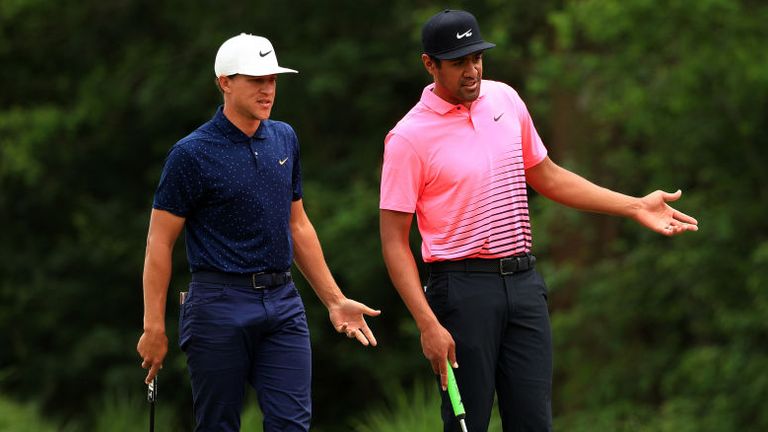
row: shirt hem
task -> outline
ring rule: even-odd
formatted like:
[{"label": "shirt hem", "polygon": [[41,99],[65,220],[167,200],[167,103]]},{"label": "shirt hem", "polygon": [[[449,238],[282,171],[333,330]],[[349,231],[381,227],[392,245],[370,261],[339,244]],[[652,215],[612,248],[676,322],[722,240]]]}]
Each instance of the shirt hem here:
[{"label": "shirt hem", "polygon": [[382,210],[389,210],[408,213],[415,213],[415,207],[402,206],[398,205],[384,204],[382,204],[378,207]]},{"label": "shirt hem", "polygon": [[187,213],[179,210],[179,209],[167,206],[160,205],[156,204],[152,204],[154,209],[166,211],[180,217],[186,218],[187,214]]}]

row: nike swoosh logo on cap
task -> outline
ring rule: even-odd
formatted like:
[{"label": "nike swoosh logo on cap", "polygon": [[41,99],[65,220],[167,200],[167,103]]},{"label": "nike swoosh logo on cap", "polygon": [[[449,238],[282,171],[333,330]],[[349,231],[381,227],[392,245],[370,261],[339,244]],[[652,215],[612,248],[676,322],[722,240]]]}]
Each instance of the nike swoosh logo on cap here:
[{"label": "nike swoosh logo on cap", "polygon": [[269,51],[265,53],[264,53],[260,51],[259,54],[262,57],[264,57],[268,55],[273,51],[271,50]]},{"label": "nike swoosh logo on cap", "polygon": [[288,157],[285,157],[287,158],[278,161],[280,165],[284,165],[287,160],[288,160]]},{"label": "nike swoosh logo on cap", "polygon": [[498,122],[500,118],[504,115],[504,112],[503,112],[497,116],[494,116],[494,121]]},{"label": "nike swoosh logo on cap", "polygon": [[456,37],[457,39],[461,39],[465,37],[469,37],[472,36],[472,29],[470,29],[465,32],[461,34],[457,32]]}]

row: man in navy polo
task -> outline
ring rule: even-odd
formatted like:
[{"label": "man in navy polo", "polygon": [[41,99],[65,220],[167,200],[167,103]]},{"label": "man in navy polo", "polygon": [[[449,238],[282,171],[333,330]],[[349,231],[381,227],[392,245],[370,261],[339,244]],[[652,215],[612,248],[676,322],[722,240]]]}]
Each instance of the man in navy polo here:
[{"label": "man in navy polo", "polygon": [[256,389],[264,420],[264,431],[309,431],[311,411],[311,356],[309,335],[303,303],[291,279],[290,268],[293,259],[325,306],[335,329],[366,346],[377,343],[363,316],[375,316],[380,313],[343,295],[327,267],[317,235],[303,208],[298,139],[292,128],[285,123],[268,119],[275,99],[277,74],[297,72],[278,65],[274,48],[266,38],[243,34],[224,41],[215,58],[215,74],[225,102],[212,119],[171,147],[155,195],[149,228],[143,278],[144,292],[144,331],[136,347],[147,370],[146,383],[153,381],[166,355],[165,312],[173,246],[182,228],[186,228],[187,253],[192,276],[188,295],[180,310],[180,348],[186,353],[192,387],[197,431],[238,431],[246,382]]}]

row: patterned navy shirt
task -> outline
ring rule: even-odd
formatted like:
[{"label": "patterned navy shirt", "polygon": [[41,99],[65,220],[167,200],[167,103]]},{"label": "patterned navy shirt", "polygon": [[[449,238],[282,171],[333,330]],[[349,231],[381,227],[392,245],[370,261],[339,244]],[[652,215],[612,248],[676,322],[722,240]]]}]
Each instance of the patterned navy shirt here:
[{"label": "patterned navy shirt", "polygon": [[292,262],[292,241],[289,224],[291,204],[302,197],[298,139],[290,125],[279,121],[263,120],[253,137],[247,136],[227,119],[220,106],[213,118],[174,145],[169,151],[154,199],[153,207],[186,218],[185,224],[187,253],[191,271],[214,271],[235,273],[275,272],[288,270]]}]

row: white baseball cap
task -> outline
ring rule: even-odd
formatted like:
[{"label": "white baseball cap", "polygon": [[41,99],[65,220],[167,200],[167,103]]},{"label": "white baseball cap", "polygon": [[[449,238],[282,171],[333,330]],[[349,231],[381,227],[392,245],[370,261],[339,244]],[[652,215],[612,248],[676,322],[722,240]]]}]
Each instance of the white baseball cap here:
[{"label": "white baseball cap", "polygon": [[250,34],[242,33],[240,35],[230,38],[221,45],[216,56],[214,69],[217,77],[238,74],[254,76],[263,76],[281,73],[299,73],[295,70],[281,67],[278,64],[274,48],[268,39]]}]

